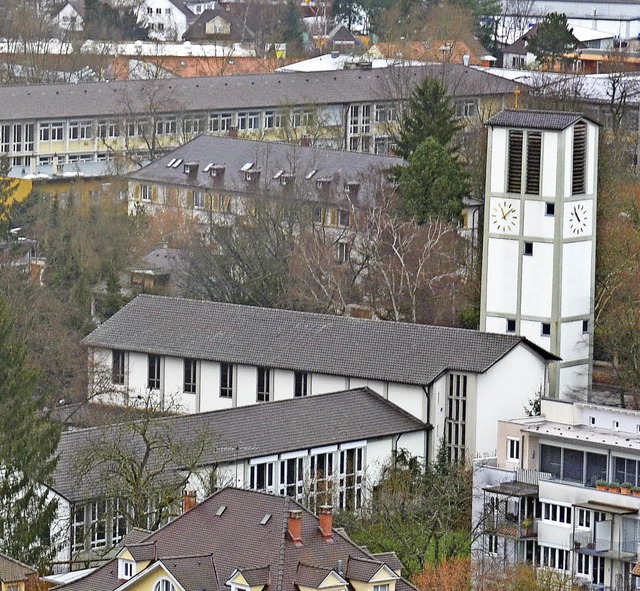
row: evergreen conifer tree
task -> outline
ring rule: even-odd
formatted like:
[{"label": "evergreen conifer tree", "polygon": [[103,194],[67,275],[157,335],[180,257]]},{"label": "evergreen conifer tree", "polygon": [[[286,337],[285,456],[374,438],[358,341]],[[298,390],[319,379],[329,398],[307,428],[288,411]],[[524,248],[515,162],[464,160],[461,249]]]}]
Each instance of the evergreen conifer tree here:
[{"label": "evergreen conifer tree", "polygon": [[4,298],[0,302],[0,551],[27,564],[42,567],[51,561],[57,547],[49,529],[56,516],[57,502],[45,486],[51,485],[56,463],[55,454],[60,435],[59,427],[50,422],[45,411],[45,398],[37,391],[38,379],[37,373],[27,365],[24,347],[14,339],[12,321]]},{"label": "evergreen conifer tree", "polygon": [[456,151],[449,145],[455,134],[461,127],[455,117],[455,108],[446,93],[446,89],[440,80],[430,77],[426,77],[421,84],[415,87],[411,93],[408,100],[405,114],[400,121],[399,128],[394,138],[398,154],[407,160],[410,156],[423,141],[431,137],[443,146],[447,146],[452,151]]}]

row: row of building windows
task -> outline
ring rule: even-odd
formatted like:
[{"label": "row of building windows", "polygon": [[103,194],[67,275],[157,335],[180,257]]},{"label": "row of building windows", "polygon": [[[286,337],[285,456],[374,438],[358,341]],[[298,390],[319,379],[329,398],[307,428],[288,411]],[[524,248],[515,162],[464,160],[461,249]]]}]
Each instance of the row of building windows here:
[{"label": "row of building windows", "polygon": [[[256,370],[257,385],[256,402],[270,402],[273,398],[273,369],[259,366]],[[222,362],[219,365],[220,387],[219,396],[223,398],[233,398],[235,391],[234,385],[235,381],[236,365]],[[183,393],[197,393],[199,378],[198,373],[199,363],[197,359],[187,358],[183,360]],[[162,380],[162,359],[160,355],[148,354],[147,359],[147,388],[151,390],[157,390],[161,388]],[[127,367],[126,352],[122,350],[113,350],[111,377],[114,385],[126,385]],[[294,376],[294,397],[303,397],[311,394],[311,377],[309,373],[295,371]]]},{"label": "row of building windows", "polygon": [[[213,212],[220,213],[227,213],[243,211],[256,214],[257,209],[254,201],[246,198],[235,198],[229,195],[224,195],[217,193],[211,194],[201,190],[192,190],[187,195],[187,205],[195,209],[209,209]],[[311,210],[312,221],[328,227],[346,228],[350,226],[351,220],[351,213],[349,209],[336,206],[323,205],[317,204]],[[158,198],[158,187],[153,185],[141,184],[139,190],[140,200],[144,202],[155,202]],[[175,187],[164,187],[165,204],[178,207],[179,197],[179,190]],[[359,183],[351,182],[345,184],[344,190],[349,197],[357,194]],[[320,178],[316,183],[316,187],[323,192],[331,182]]]},{"label": "row of building windows", "polygon": [[[175,135],[179,132],[192,136],[205,132],[222,133],[235,129],[242,131],[252,130],[311,127],[318,122],[318,113],[313,109],[300,107],[291,109],[254,110],[188,114],[183,116],[169,115],[158,117],[143,116],[127,118],[77,119],[0,125],[0,151],[6,153],[35,152],[36,126],[38,140],[44,143],[98,139],[113,139],[124,136],[148,138],[152,136]],[[393,104],[374,105],[361,104],[351,106],[349,111],[348,126],[350,136],[368,135],[371,131],[371,112],[375,112],[375,122],[380,123],[397,120],[397,111]],[[387,133],[375,153],[386,153],[389,147]],[[367,138],[363,150],[369,152],[371,147],[371,138]]]},{"label": "row of building windows", "polygon": [[310,509],[315,510],[322,504],[335,504],[340,508],[350,510],[359,509],[362,505],[362,492],[364,481],[364,450],[364,446],[345,449],[325,451],[308,455],[304,453],[293,457],[252,462],[250,466],[249,489],[289,496],[299,501],[308,502]]}]

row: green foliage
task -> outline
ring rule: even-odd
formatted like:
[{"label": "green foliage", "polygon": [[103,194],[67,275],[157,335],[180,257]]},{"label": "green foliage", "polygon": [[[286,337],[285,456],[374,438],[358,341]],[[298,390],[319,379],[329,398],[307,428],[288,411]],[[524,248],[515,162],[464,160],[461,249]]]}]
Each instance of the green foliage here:
[{"label": "green foliage", "polygon": [[26,353],[22,344],[15,341],[13,327],[6,301],[3,297],[0,301],[0,410],[0,520],[0,551],[26,563],[42,566],[51,561],[56,550],[55,541],[50,538],[49,526],[53,522],[57,507],[57,501],[49,497],[48,491],[41,485],[51,484],[56,462],[54,455],[59,438],[59,428],[50,422],[44,410],[45,402],[43,396],[37,392],[38,376],[26,363]]},{"label": "green foliage", "polygon": [[11,169],[9,157],[4,153],[0,158],[0,239],[4,240],[7,236],[7,233],[11,226],[11,211],[14,204],[13,196],[17,187],[17,182],[13,179],[9,177],[10,167]]},{"label": "green foliage", "polygon": [[416,459],[401,451],[388,466],[383,469],[379,482],[375,485],[373,493],[374,500],[371,509],[357,516],[340,514],[336,519],[356,542],[367,546],[371,552],[395,551],[405,567],[402,575],[411,576],[419,573],[427,562],[440,562],[443,558],[468,555],[470,548],[472,482],[471,470],[463,464],[449,464],[445,445],[441,445],[435,463],[425,468]]},{"label": "green foliage", "polygon": [[552,70],[555,68],[556,64],[561,61],[566,53],[574,51],[577,46],[577,42],[572,33],[573,30],[568,27],[566,15],[554,12],[545,15],[538,25],[536,35],[529,38],[528,45],[528,50],[536,56],[536,61],[541,64],[547,66]]},{"label": "green foliage", "polygon": [[398,177],[398,186],[409,214],[415,216],[419,223],[423,223],[432,218],[447,220],[455,219],[461,215],[463,197],[468,194],[468,185],[466,176],[460,163],[450,151],[432,137],[427,137],[410,156],[408,166],[400,170]]},{"label": "green foliage", "polygon": [[402,118],[397,132],[394,136],[398,155],[406,159],[410,157],[420,144],[428,138],[433,138],[443,146],[448,146],[461,126],[455,119],[455,107],[446,93],[446,88],[437,78],[426,77],[421,84],[415,87],[412,91],[407,102],[405,114]]},{"label": "green foliage", "polygon": [[282,42],[287,44],[287,55],[292,56],[303,54],[303,39],[305,28],[297,3],[293,0],[287,0],[284,11],[279,32],[278,33],[278,39]]},{"label": "green foliage", "polygon": [[146,28],[138,23],[135,9],[130,6],[113,6],[108,3],[97,0],[85,0],[85,16],[84,33],[89,39],[120,40],[144,40],[148,38],[148,32]]}]

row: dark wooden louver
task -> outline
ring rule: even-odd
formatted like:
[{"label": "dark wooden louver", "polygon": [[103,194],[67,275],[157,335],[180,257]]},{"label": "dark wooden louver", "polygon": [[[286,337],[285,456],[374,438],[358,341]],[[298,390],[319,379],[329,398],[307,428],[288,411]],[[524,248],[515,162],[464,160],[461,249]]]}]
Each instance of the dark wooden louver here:
[{"label": "dark wooden louver", "polygon": [[525,193],[532,195],[540,195],[541,158],[542,138],[541,132],[533,132],[529,131],[527,135],[527,157],[526,186]]},{"label": "dark wooden louver", "polygon": [[572,194],[584,194],[586,181],[586,146],[587,126],[585,122],[579,122],[574,126],[573,150],[572,185]]},{"label": "dark wooden louver", "polygon": [[509,137],[508,170],[508,176],[507,191],[510,193],[521,193],[522,173],[523,143],[523,130],[509,130]]}]

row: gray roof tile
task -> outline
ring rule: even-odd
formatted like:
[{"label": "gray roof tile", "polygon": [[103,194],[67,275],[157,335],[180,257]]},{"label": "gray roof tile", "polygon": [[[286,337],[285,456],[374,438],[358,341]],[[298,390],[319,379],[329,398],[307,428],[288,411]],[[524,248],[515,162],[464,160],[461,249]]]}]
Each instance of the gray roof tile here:
[{"label": "gray roof tile", "polygon": [[371,558],[366,558],[354,556],[350,556],[347,564],[346,573],[346,578],[364,582],[369,582],[383,566],[383,562],[379,560]]},{"label": "gray roof tile", "polygon": [[[375,561],[371,555],[334,530],[333,543],[328,543],[320,531],[317,518],[293,500],[251,491],[225,488],[148,537],[148,542],[157,542],[158,555],[162,561],[164,556],[192,556],[196,554],[211,554],[215,565],[218,589],[222,589],[224,584],[236,569],[262,568],[267,563],[272,573],[270,588],[274,591],[293,591],[300,563],[311,564],[328,571],[337,567],[339,559],[345,565],[350,558],[371,561],[381,567],[382,563]],[[111,562],[93,573],[60,589],[66,591],[111,591],[121,584],[117,577],[117,563]],[[287,517],[289,508],[302,509],[302,545],[298,546],[287,535]],[[398,591],[416,591],[405,579],[399,579],[396,584]],[[266,512],[274,516],[264,525],[259,524]],[[218,508],[223,505],[227,507],[222,515],[217,515]]]},{"label": "gray roof tile", "polygon": [[[197,414],[171,417],[156,420],[152,427],[159,435],[153,439],[166,438],[187,448],[206,436],[207,442],[199,464],[204,466],[346,442],[417,431],[425,428],[422,422],[367,388],[362,389],[313,396]],[[72,502],[85,501],[114,491],[101,481],[102,471],[80,476],[77,468],[88,451],[101,442],[128,434],[126,440],[133,449],[144,449],[138,436],[134,438],[127,427],[113,425],[103,427],[63,432],[58,449],[59,457],[55,475],[55,490]],[[150,470],[162,459],[154,456],[150,460]],[[173,469],[182,467],[174,464]]]},{"label": "gray roof tile", "polygon": [[585,114],[568,112],[559,112],[536,110],[516,110],[508,109],[500,112],[492,117],[487,121],[487,125],[499,127],[509,127],[558,131],[563,130],[582,119],[589,119]]},{"label": "gray roof tile", "polygon": [[[281,107],[308,103],[321,105],[394,99],[397,93],[391,91],[393,76],[397,75],[404,82],[422,80],[426,74],[441,77],[441,65],[434,65],[396,69],[365,71],[348,70],[310,73],[281,73],[229,76],[120,81],[73,84],[0,85],[0,121],[119,115],[148,112],[152,103],[156,112],[185,112],[222,111],[227,109]],[[447,66],[447,81],[450,93],[455,96],[501,95],[512,93],[519,84],[462,65],[452,64]]]},{"label": "gray roof tile", "polygon": [[176,579],[186,591],[218,591],[219,587],[216,574],[213,555],[210,554],[202,556],[192,556],[168,558],[162,558],[161,561],[165,567]]},{"label": "gray roof tile", "polygon": [[403,570],[404,566],[394,551],[390,552],[376,553],[372,555],[376,559],[385,564],[394,571],[398,571]]},{"label": "gray roof tile", "polygon": [[[316,181],[320,178],[336,178],[342,182],[355,181],[374,184],[370,191],[362,189],[358,194],[371,195],[378,184],[376,180],[381,173],[404,163],[401,158],[279,143],[206,135],[202,135],[128,176],[135,180],[174,185],[185,185],[207,189],[214,187],[237,192],[247,192],[264,196],[290,189],[281,186],[280,178],[274,178],[279,171],[294,175],[293,182],[297,192],[309,198],[317,197]],[[241,169],[248,162],[261,171],[259,187],[247,182]],[[209,164],[224,165],[226,170],[220,181],[213,179],[205,169]],[[198,163],[198,173],[192,176],[184,173],[184,163]],[[169,167],[168,163],[177,158],[183,161],[178,168]],[[314,175],[306,178],[314,170]]]},{"label": "gray roof tile", "polygon": [[444,327],[360,319],[329,315],[175,298],[141,295],[129,303],[83,340],[85,345],[226,362],[411,384],[428,385],[446,370],[482,373],[522,342],[549,360],[556,358],[519,336]]},{"label": "gray roof tile", "polygon": [[28,576],[37,575],[37,570],[9,556],[0,553],[0,582],[7,583],[27,580]]}]

